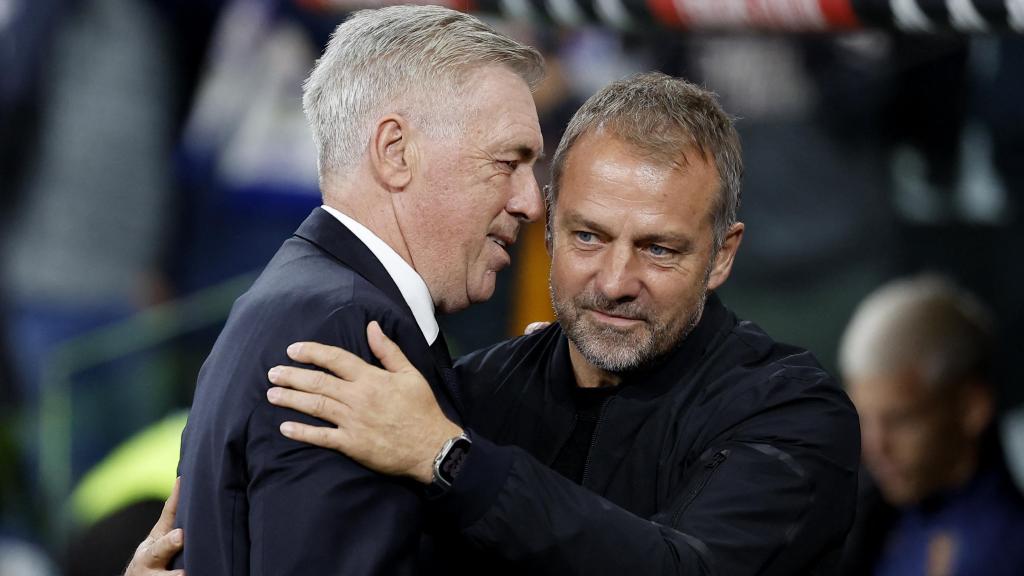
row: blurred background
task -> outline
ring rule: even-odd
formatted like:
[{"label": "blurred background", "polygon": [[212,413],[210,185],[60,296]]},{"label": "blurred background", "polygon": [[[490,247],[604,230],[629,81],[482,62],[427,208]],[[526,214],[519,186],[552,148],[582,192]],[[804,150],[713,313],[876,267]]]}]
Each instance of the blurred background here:
[{"label": "blurred background", "polygon": [[[173,480],[180,431],[201,364],[233,302],[311,209],[319,205],[314,146],[301,111],[301,84],[334,27],[357,4],[325,0],[0,0],[0,379],[0,574],[116,573],[131,555],[97,553],[124,532],[136,543],[147,533]],[[1024,350],[1024,224],[1024,4],[1014,1],[746,0],[493,0],[461,5],[546,54],[550,74],[535,95],[550,157],[575,107],[608,81],[651,68],[691,79],[718,93],[726,110],[738,117],[746,164],[742,214],[747,236],[723,298],[741,317],[755,321],[778,339],[807,347],[834,372],[839,338],[858,301],[888,279],[922,271],[941,272],[972,291],[993,310],[999,335],[996,356],[997,415],[1002,419],[1024,400],[1019,354]],[[457,354],[521,332],[527,322],[551,318],[541,224],[522,234],[512,269],[503,273],[494,299],[441,322]],[[547,166],[538,166],[538,180],[547,181]]]}]

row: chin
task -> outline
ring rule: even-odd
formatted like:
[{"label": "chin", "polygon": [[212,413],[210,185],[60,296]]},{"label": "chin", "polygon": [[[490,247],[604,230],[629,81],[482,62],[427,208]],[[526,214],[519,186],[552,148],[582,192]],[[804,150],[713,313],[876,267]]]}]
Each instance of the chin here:
[{"label": "chin", "polygon": [[479,285],[469,290],[467,294],[468,302],[472,304],[482,303],[487,301],[493,296],[496,289],[496,272],[487,272]]}]

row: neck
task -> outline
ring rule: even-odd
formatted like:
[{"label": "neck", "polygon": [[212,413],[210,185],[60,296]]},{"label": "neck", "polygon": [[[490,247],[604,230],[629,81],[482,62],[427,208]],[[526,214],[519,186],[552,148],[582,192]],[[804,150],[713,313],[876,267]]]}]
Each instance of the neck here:
[{"label": "neck", "polygon": [[593,365],[582,355],[571,340],[569,340],[569,350],[571,362],[577,386],[581,388],[591,388],[614,387],[619,385],[622,381],[622,376],[604,370]]},{"label": "neck", "polygon": [[342,212],[363,225],[394,250],[404,260],[415,269],[416,267],[398,222],[396,216],[389,192],[373,182],[358,178],[354,178],[345,185],[323,186],[324,204]]}]

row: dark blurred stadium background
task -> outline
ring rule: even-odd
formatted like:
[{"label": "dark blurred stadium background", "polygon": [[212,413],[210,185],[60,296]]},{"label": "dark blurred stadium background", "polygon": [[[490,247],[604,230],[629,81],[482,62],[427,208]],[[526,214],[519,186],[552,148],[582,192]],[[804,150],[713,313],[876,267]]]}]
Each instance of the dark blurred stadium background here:
[{"label": "dark blurred stadium background", "polygon": [[[300,108],[301,82],[336,23],[362,3],[318,0],[0,0],[0,375],[0,574],[84,573],[73,566],[85,554],[95,569],[103,542],[77,536],[136,504],[140,527],[148,525],[174,474],[177,433],[198,369],[233,301],[318,200],[314,149]],[[838,337],[859,298],[889,278],[924,270],[945,273],[983,297],[996,310],[1001,336],[1000,413],[1007,414],[1021,402],[1024,259],[1024,0],[466,0],[455,7],[479,12],[500,28],[544,51],[550,75],[536,96],[549,155],[577,104],[606,83],[635,71],[657,69],[698,81],[716,92],[739,121],[747,165],[742,214],[748,233],[724,298],[742,316],[755,320],[778,338],[807,347],[834,370]],[[513,269],[504,273],[493,300],[442,322],[456,353],[520,332],[528,321],[550,318],[541,225],[535,225],[522,236]],[[162,420],[160,426],[110,458],[112,448]],[[127,559],[114,557],[110,574]]]}]

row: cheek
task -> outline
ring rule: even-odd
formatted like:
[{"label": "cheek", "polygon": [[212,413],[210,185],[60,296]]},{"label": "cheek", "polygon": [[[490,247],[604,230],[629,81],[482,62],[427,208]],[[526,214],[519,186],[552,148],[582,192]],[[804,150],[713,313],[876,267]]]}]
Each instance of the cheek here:
[{"label": "cheek", "polygon": [[651,270],[645,276],[644,281],[656,309],[663,312],[665,316],[688,316],[691,311],[697,304],[700,296],[701,288],[699,281],[695,283],[692,277],[659,270]]},{"label": "cheek", "polygon": [[559,251],[555,250],[552,255],[550,278],[553,287],[562,295],[578,293],[592,275],[590,270],[591,266],[587,260],[574,256],[571,251]]},{"label": "cheek", "polygon": [[929,427],[923,426],[909,427],[892,433],[892,438],[891,442],[893,455],[900,465],[909,470],[917,470],[935,458],[937,449],[941,450],[941,446],[936,446],[936,439]]}]

